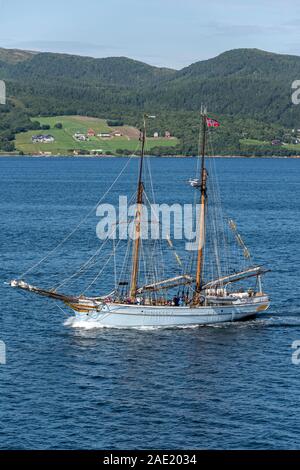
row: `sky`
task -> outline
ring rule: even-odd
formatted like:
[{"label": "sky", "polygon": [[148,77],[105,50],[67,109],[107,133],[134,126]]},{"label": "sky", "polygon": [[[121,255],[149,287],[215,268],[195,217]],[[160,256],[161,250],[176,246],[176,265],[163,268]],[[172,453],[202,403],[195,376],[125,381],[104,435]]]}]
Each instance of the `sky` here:
[{"label": "sky", "polygon": [[0,0],[0,47],[67,53],[97,57],[124,56],[136,59],[154,65],[179,69],[199,60],[211,58],[227,50],[246,47],[257,48],[274,52],[300,55],[300,1],[294,0],[131,0],[53,0],[44,3],[40,0]]}]

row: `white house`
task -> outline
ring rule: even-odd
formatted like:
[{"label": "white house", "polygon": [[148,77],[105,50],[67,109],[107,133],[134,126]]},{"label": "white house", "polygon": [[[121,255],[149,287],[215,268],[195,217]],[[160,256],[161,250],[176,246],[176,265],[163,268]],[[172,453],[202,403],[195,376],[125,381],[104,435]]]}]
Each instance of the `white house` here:
[{"label": "white house", "polygon": [[55,140],[53,136],[51,135],[33,135],[31,138],[32,142],[35,143],[53,143]]},{"label": "white house", "polygon": [[85,135],[78,132],[76,132],[73,136],[76,140],[81,141],[86,141],[88,140],[86,136]]},{"label": "white house", "polygon": [[99,132],[98,137],[103,138],[111,138],[111,134],[109,133],[100,133]]}]

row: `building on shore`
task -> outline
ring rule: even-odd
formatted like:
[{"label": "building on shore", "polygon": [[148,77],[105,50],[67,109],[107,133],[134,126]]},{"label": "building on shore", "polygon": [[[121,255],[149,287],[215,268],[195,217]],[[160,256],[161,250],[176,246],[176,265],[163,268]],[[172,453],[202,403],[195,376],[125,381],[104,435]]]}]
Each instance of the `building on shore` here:
[{"label": "building on shore", "polygon": [[79,141],[87,141],[88,139],[85,135],[78,132],[76,132],[73,136],[73,138]]},{"label": "building on shore", "polygon": [[111,138],[112,136],[111,134],[106,132],[101,132],[103,133],[100,133],[99,132],[98,137],[103,138]]},{"label": "building on shore", "polygon": [[52,143],[56,141],[52,135],[46,135],[40,134],[42,135],[33,135],[31,138],[32,142],[35,143]]}]

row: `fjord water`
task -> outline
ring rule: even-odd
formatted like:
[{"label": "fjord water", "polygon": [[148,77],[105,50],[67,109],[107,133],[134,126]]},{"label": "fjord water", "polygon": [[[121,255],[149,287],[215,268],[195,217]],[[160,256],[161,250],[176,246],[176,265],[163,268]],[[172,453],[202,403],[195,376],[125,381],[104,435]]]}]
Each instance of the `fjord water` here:
[{"label": "fjord water", "polygon": [[[20,293],[1,284],[0,340],[5,341],[7,349],[7,365],[0,365],[1,409],[0,449],[95,449],[178,448],[253,449],[300,448],[300,406],[299,401],[300,367],[292,363],[292,343],[300,338],[299,290],[300,286],[300,250],[299,241],[300,219],[300,161],[291,159],[217,159],[216,164],[225,213],[237,220],[242,233],[257,262],[267,264],[273,271],[267,275],[265,287],[272,297],[272,309],[255,320],[225,325],[180,329],[128,330],[106,329],[76,329],[65,326],[66,314],[49,300]],[[89,210],[113,181],[124,164],[124,159],[116,158],[32,158],[20,157],[0,159],[1,257],[1,281],[17,277],[63,238]],[[43,285],[62,278],[85,260],[97,245],[95,227],[98,220],[93,212],[92,220],[80,227],[79,235],[68,242],[68,247],[37,268],[29,280]],[[164,202],[187,202],[193,193],[186,181],[193,173],[195,163],[193,159],[153,159],[151,163],[158,200]],[[119,193],[129,193],[136,180],[136,172],[132,169],[130,174],[120,180],[110,195],[115,201]]]}]

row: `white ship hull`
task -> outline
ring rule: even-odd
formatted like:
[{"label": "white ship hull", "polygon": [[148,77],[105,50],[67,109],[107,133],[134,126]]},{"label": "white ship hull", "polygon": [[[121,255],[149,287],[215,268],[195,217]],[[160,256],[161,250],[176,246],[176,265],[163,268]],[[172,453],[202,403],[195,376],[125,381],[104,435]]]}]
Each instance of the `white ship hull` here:
[{"label": "white ship hull", "polygon": [[80,326],[81,322],[86,325],[86,322],[96,323],[100,326],[105,327],[122,327],[126,328],[151,327],[194,326],[237,321],[250,318],[268,309],[269,305],[269,300],[267,296],[254,298],[248,301],[234,305],[189,307],[157,306],[148,306],[121,304],[112,303],[103,305],[101,311],[93,310],[86,312],[75,312],[73,326]]}]

